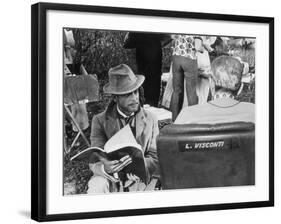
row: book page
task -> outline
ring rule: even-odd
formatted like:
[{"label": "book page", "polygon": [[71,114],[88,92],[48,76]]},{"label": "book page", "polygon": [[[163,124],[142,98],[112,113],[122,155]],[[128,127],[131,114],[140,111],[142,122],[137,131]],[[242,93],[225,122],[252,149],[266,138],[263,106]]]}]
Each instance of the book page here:
[{"label": "book page", "polygon": [[137,142],[133,134],[129,125],[126,125],[121,129],[114,135],[108,140],[104,147],[104,149],[106,153],[110,153],[111,152],[127,146],[132,146],[137,148],[141,150],[142,151],[141,147]]},{"label": "book page", "polygon": [[87,148],[84,150],[78,153],[72,157],[71,158],[70,160],[85,158],[89,157],[90,155],[93,151],[98,151],[103,152],[105,151],[101,148],[97,147],[91,147]]}]

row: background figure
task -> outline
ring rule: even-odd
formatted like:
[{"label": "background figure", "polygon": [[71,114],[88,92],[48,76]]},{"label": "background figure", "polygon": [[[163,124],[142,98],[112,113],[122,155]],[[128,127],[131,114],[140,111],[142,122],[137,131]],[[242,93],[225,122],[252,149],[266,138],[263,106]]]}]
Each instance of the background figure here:
[{"label": "background figure", "polygon": [[198,69],[198,80],[196,90],[198,97],[198,104],[201,104],[207,102],[210,90],[210,79],[212,71],[211,70],[211,64],[209,54],[209,52],[212,52],[213,50],[210,45],[214,43],[216,37],[212,37],[202,36],[203,46],[203,51],[201,52],[198,51],[196,54],[197,55]]},{"label": "background figure", "polygon": [[255,104],[247,102],[240,102],[234,99],[237,92],[240,88],[243,70],[243,66],[241,62],[237,59],[233,57],[229,56],[221,56],[212,61],[212,83],[214,86],[214,91],[213,100],[205,103],[196,105],[189,107],[183,109],[176,119],[175,124],[187,124],[192,123],[201,124],[205,124],[228,123],[241,121],[242,122],[250,122],[255,123]]},{"label": "background figure", "polygon": [[201,42],[201,48],[202,46],[202,40],[189,35],[173,35],[173,40],[174,38],[175,44],[173,50],[173,60],[172,58],[173,65],[172,69],[173,73],[173,91],[170,108],[172,112],[172,120],[174,121],[182,108],[183,104],[184,96],[184,81],[186,85],[185,89],[187,97],[188,105],[194,105],[198,103],[198,98],[196,92],[196,88],[198,68],[197,64],[196,53],[196,49],[200,49],[200,44],[196,44]]},{"label": "background figure", "polygon": [[215,40],[210,46],[213,50],[210,54],[210,58],[211,62],[217,57],[224,55],[228,55],[229,48],[227,44],[227,39],[229,38],[217,36]]},{"label": "background figure", "polygon": [[136,48],[136,53],[137,73],[145,76],[145,81],[143,85],[145,99],[145,103],[154,106],[158,106],[158,100],[159,102],[161,80],[162,70],[162,49],[161,42],[164,38],[164,35],[160,34],[148,33],[138,33],[130,32],[126,37],[125,41],[124,48]]}]

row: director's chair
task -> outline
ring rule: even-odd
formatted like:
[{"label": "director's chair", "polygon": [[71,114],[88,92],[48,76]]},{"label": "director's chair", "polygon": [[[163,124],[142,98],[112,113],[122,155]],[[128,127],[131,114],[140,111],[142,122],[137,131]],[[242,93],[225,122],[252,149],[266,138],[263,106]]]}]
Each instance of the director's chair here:
[{"label": "director's chair", "polygon": [[253,185],[255,184],[255,124],[243,122],[234,122],[236,123],[212,124],[173,124],[165,126],[161,131],[157,139],[158,157],[160,165],[161,182],[163,189],[178,189],[210,187]]},{"label": "director's chair", "polygon": [[[85,104],[89,102],[94,102],[99,100],[99,84],[96,75],[79,75],[78,76],[68,75],[64,77],[64,108],[67,114],[70,118],[72,122],[78,133],[71,144],[72,145],[68,148],[65,141],[65,153],[69,153],[77,141],[80,135],[88,147],[90,147],[90,144],[82,130],[81,126],[77,120],[78,116],[87,116]],[[77,112],[76,118],[72,113],[69,108],[69,106],[76,106],[72,108],[78,108],[76,112]],[[86,127],[83,128],[88,127],[88,123]]]}]

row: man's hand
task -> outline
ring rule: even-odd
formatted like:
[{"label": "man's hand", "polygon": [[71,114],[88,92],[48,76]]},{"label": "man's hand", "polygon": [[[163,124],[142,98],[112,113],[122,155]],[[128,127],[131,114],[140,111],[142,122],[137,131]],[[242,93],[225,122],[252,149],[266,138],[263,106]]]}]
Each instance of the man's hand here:
[{"label": "man's hand", "polygon": [[211,75],[212,71],[211,70],[207,70],[207,71],[201,68],[198,68],[198,75],[204,77],[205,78],[209,78]]},{"label": "man's hand", "polygon": [[139,177],[135,175],[130,173],[131,174],[127,174],[127,176],[128,180],[125,182],[125,186],[123,187],[128,188],[129,188],[129,191],[145,191],[143,190],[147,187],[146,186],[143,182],[141,182]]},{"label": "man's hand", "polygon": [[133,174],[129,173],[127,175],[128,180],[125,182],[125,186],[124,186],[125,188],[130,187],[134,184],[139,182],[140,180],[141,179],[137,176]]},{"label": "man's hand", "polygon": [[137,176],[133,174],[129,173],[127,175],[128,180],[135,182],[139,182],[140,180],[141,179]]},{"label": "man's hand", "polygon": [[103,162],[105,172],[109,174],[115,173],[120,171],[126,166],[132,162],[132,158],[128,155],[123,157],[119,160],[115,160],[111,161],[106,159],[105,158],[101,159],[102,164]]}]

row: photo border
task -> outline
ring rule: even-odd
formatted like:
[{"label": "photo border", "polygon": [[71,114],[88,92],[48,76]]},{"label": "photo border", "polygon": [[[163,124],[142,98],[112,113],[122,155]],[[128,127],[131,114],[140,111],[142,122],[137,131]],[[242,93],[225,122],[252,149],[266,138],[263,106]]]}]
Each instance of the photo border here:
[{"label": "photo border", "polygon": [[[144,9],[94,6],[70,4],[44,3],[38,3],[31,6],[31,59],[32,63],[31,68],[31,130],[31,145],[32,149],[31,158],[31,218],[38,221],[72,220],[78,219],[140,215],[168,213],[173,213],[197,211],[216,210],[246,208],[274,206],[274,18],[268,17],[260,17],[233,15],[202,13]],[[47,184],[46,179],[47,175],[46,164],[46,150],[47,140],[46,136],[47,130],[47,110],[46,105],[47,99],[46,54],[46,15],[48,10],[56,10],[91,13],[103,13],[133,15],[177,18],[200,19],[215,20],[237,22],[243,22],[264,23],[269,25],[269,124],[269,200],[265,201],[261,201],[237,203],[230,203],[187,206],[166,207],[122,210],[89,212],[48,215],[46,212],[47,202],[46,198]]]}]

